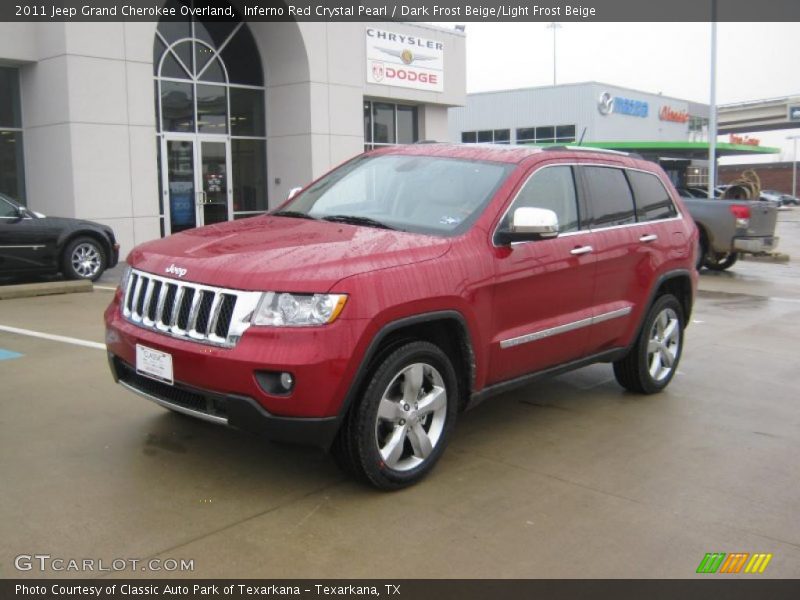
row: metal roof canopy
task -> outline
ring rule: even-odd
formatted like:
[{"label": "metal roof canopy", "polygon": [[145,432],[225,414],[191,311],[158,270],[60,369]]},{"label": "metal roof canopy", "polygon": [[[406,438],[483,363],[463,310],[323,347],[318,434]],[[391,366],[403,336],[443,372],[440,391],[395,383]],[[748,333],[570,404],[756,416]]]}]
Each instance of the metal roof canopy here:
[{"label": "metal roof canopy", "polygon": [[[662,158],[683,159],[697,159],[708,160],[709,152],[709,142],[699,142],[677,141],[673,142],[655,141],[599,141],[597,142],[583,142],[582,146],[637,153],[645,156],[650,155],[657,155]],[[717,157],[730,156],[776,154],[782,152],[779,148],[717,142]]]}]

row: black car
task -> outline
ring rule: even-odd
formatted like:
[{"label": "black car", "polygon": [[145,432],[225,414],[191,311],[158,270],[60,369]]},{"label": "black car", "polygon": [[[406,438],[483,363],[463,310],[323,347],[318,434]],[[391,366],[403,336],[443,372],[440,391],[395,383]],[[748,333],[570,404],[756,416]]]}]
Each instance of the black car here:
[{"label": "black car", "polygon": [[69,279],[97,280],[105,269],[115,267],[119,257],[119,246],[110,227],[89,221],[69,218],[48,217],[32,211],[6,195],[0,193],[0,275],[40,274],[60,272]]}]

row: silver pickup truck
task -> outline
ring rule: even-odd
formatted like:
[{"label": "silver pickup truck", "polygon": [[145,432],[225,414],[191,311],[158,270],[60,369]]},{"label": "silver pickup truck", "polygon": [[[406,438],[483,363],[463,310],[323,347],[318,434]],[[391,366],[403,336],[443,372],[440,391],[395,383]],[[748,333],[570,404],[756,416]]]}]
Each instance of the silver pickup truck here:
[{"label": "silver pickup truck", "polygon": [[777,219],[777,203],[767,201],[706,199],[682,197],[683,202],[697,225],[700,233],[697,269],[704,267],[719,271],[727,269],[735,263],[741,253],[763,254],[773,252],[777,247],[778,239],[775,235]]}]

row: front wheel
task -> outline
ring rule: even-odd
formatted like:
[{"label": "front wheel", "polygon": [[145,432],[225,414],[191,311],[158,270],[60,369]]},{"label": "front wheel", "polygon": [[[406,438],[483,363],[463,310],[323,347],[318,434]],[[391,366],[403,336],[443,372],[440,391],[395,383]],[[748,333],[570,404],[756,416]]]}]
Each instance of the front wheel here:
[{"label": "front wheel", "polygon": [[731,267],[737,262],[739,255],[735,252],[727,252],[719,253],[709,252],[706,256],[704,262],[705,265],[708,269],[716,271],[723,271]]},{"label": "front wheel", "polygon": [[638,339],[635,344],[624,358],[614,363],[614,373],[618,383],[628,390],[636,393],[651,394],[662,391],[669,384],[677,369],[682,354],[684,325],[683,309],[677,299],[672,294],[666,294],[659,297],[649,310]]},{"label": "front wheel", "polygon": [[419,341],[406,344],[391,353],[374,371],[360,402],[351,409],[333,448],[336,459],[345,470],[358,476],[380,489],[388,490],[402,488],[416,483],[429,473],[443,452],[456,419],[458,400],[458,380],[452,363],[440,348],[428,342]]},{"label": "front wheel", "polygon": [[107,261],[104,250],[99,242],[89,237],[79,237],[69,243],[64,251],[62,269],[65,277],[71,279],[96,281],[102,274],[106,267]]}]

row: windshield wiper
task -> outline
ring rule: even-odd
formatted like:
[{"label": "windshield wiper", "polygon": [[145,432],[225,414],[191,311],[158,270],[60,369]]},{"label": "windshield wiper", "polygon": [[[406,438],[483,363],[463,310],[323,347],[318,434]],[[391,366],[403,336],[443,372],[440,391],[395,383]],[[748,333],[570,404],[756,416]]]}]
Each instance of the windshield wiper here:
[{"label": "windshield wiper", "polygon": [[270,212],[270,216],[279,216],[291,218],[300,218],[314,220],[318,220],[309,214],[298,211],[286,210],[281,210],[271,213]]},{"label": "windshield wiper", "polygon": [[356,225],[392,230],[403,231],[400,229],[389,225],[377,220],[367,217],[351,215],[330,215],[328,216],[320,217],[324,220],[334,222],[339,222]]}]

